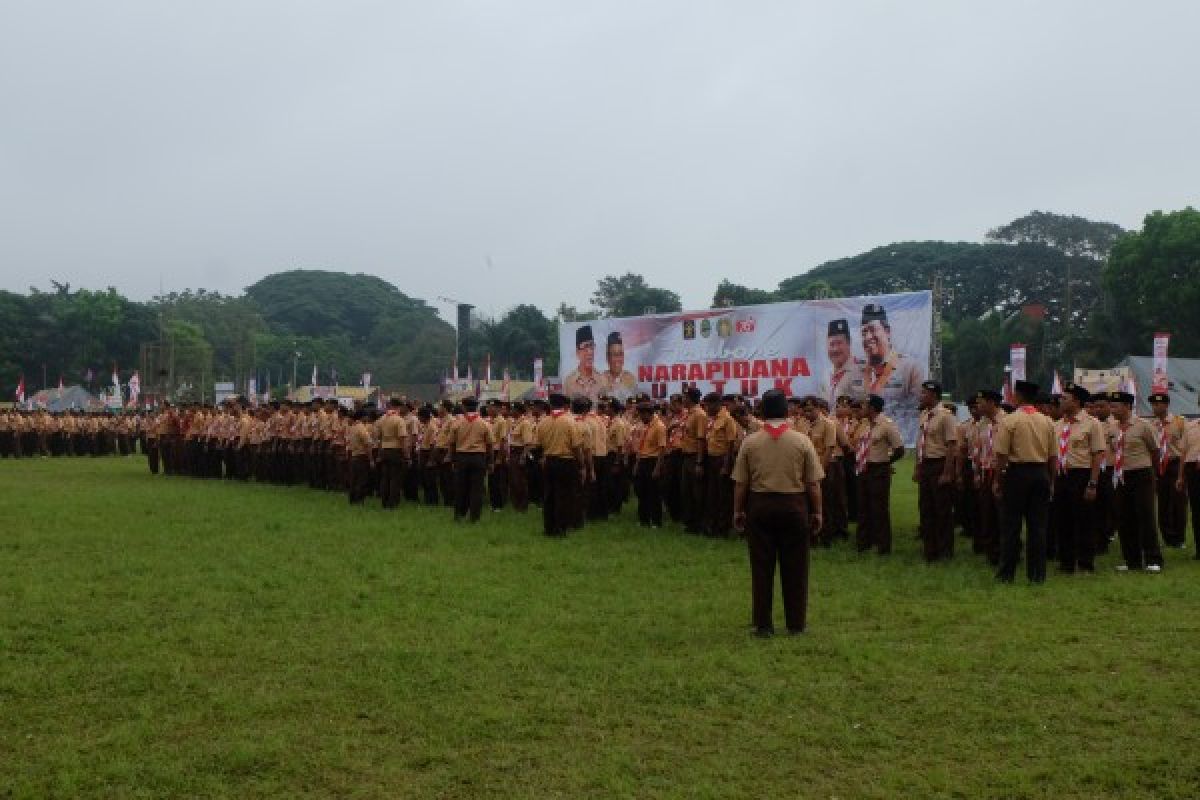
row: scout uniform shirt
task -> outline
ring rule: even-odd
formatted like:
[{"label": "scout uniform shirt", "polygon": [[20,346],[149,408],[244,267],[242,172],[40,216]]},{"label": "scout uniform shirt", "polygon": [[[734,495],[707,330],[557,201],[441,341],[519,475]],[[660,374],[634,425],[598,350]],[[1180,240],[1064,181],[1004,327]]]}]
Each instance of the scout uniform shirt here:
[{"label": "scout uniform shirt", "polygon": [[1090,469],[1093,454],[1103,453],[1107,447],[1106,437],[1102,426],[1096,418],[1081,410],[1074,417],[1069,419],[1064,415],[1055,425],[1055,444],[1056,470],[1061,471],[1075,469]]},{"label": "scout uniform shirt", "polygon": [[877,464],[890,463],[895,450],[903,446],[903,438],[895,422],[889,416],[879,413],[873,423],[868,419],[864,419],[867,429],[867,453],[866,462],[870,464]]},{"label": "scout uniform shirt", "polygon": [[704,440],[707,432],[708,422],[707,413],[697,404],[686,414],[682,427],[682,435],[680,441],[680,449],[686,455],[694,456],[699,452],[701,444]]},{"label": "scout uniform shirt", "polygon": [[456,453],[484,453],[496,444],[496,440],[492,427],[478,413],[472,412],[464,414],[459,422],[454,426],[453,435],[454,448]]},{"label": "scout uniform shirt", "polygon": [[583,374],[578,369],[565,376],[563,393],[570,397],[582,396],[590,399],[594,402],[602,392],[606,392],[610,388],[604,374],[593,370],[590,375]]},{"label": "scout uniform shirt", "polygon": [[1185,433],[1183,443],[1183,458],[1186,463],[1195,463],[1200,462],[1200,420],[1188,422],[1185,428]]},{"label": "scout uniform shirt", "polygon": [[371,432],[367,424],[360,419],[354,423],[349,432],[347,439],[347,448],[351,457],[367,457],[371,449]]},{"label": "scout uniform shirt", "polygon": [[1032,406],[1023,406],[1015,412],[1005,416],[999,423],[994,436],[993,447],[995,454],[1007,456],[1011,464],[1022,464],[1047,463],[1050,458],[1057,453],[1054,424],[1049,418],[1039,412]]},{"label": "scout uniform shirt", "polygon": [[825,465],[830,457],[830,451],[837,446],[838,432],[838,427],[836,423],[823,415],[818,415],[816,420],[808,424],[807,433],[822,465]]},{"label": "scout uniform shirt", "polygon": [[1179,415],[1172,415],[1168,413],[1162,421],[1156,418],[1152,422],[1158,445],[1160,463],[1181,458],[1183,454],[1183,443],[1187,425],[1186,419]]},{"label": "scout uniform shirt", "polygon": [[590,412],[583,418],[587,434],[590,438],[590,450],[595,457],[606,457],[608,453],[608,435],[604,418],[594,412]]},{"label": "scout uniform shirt", "polygon": [[723,407],[710,420],[706,437],[707,441],[707,454],[712,457],[728,457],[739,435],[739,426],[727,409]]},{"label": "scout uniform shirt", "polygon": [[575,450],[583,446],[583,438],[580,428],[569,414],[563,410],[554,410],[539,423],[537,431],[537,440],[546,458],[575,458]]},{"label": "scout uniform shirt", "polygon": [[379,419],[375,422],[374,426],[380,442],[381,449],[408,449],[408,440],[409,430],[407,421],[396,410],[389,410]]},{"label": "scout uniform shirt", "polygon": [[[824,471],[811,439],[799,432],[791,429],[785,421],[768,422],[765,429],[748,436],[740,447],[732,474],[734,482],[747,485],[751,493],[794,494],[806,493],[806,484],[819,483],[824,477]],[[773,437],[770,430],[780,424],[788,428]]]},{"label": "scout uniform shirt", "polygon": [[665,423],[659,415],[655,414],[649,423],[645,423],[641,426],[639,438],[635,443],[635,451],[637,459],[657,459],[665,454],[667,447],[667,431]]},{"label": "scout uniform shirt", "polygon": [[619,415],[613,417],[609,423],[607,434],[607,441],[608,451],[613,454],[624,456],[626,451],[626,441],[629,435],[630,429],[629,423],[623,416]]},{"label": "scout uniform shirt", "polygon": [[917,442],[918,460],[935,460],[945,458],[958,437],[957,423],[953,414],[941,405],[936,406],[921,412],[919,418],[919,429]]},{"label": "scout uniform shirt", "polygon": [[1114,420],[1114,424],[1109,430],[1109,451],[1112,455],[1110,460],[1115,469],[1120,456],[1122,471],[1135,470],[1153,467],[1153,455],[1158,449],[1158,443],[1153,426],[1146,420],[1131,414],[1128,424],[1124,426]]}]

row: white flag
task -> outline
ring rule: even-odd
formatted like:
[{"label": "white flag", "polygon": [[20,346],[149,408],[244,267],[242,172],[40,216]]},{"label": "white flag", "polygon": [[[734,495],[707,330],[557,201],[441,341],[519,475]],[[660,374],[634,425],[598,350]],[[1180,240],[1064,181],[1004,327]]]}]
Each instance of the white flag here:
[{"label": "white flag", "polygon": [[317,386],[318,380],[318,372],[317,365],[315,362],[312,370],[311,381],[310,385],[314,387]]}]

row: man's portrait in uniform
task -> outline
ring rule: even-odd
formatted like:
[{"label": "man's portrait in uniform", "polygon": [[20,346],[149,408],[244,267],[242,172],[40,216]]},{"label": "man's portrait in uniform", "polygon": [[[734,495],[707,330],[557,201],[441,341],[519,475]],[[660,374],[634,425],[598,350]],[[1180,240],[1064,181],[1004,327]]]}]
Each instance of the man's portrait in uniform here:
[{"label": "man's portrait in uniform", "polygon": [[836,404],[838,398],[843,396],[858,397],[866,397],[864,378],[864,361],[853,356],[851,334],[847,318],[832,319],[828,325],[826,341],[827,353],[830,363],[830,370],[820,393],[831,405]]},{"label": "man's portrait in uniform", "polygon": [[895,350],[893,345],[891,328],[885,308],[878,304],[867,304],[862,310],[861,325],[862,347],[867,360],[864,366],[864,382],[867,393],[878,395],[884,399],[891,415],[899,422],[898,417],[910,412],[915,415],[917,401],[925,376],[921,364],[916,360]]},{"label": "man's portrait in uniform", "polygon": [[595,358],[596,346],[591,325],[584,325],[576,330],[576,351],[577,368],[564,378],[564,393],[569,397],[581,396],[596,400],[602,392],[607,389],[603,375],[595,371]]},{"label": "man's portrait in uniform", "polygon": [[637,388],[636,378],[632,373],[624,368],[625,362],[625,355],[622,337],[620,331],[613,331],[608,334],[606,346],[606,356],[607,370],[602,376],[611,396],[617,399],[624,400],[636,394]]}]

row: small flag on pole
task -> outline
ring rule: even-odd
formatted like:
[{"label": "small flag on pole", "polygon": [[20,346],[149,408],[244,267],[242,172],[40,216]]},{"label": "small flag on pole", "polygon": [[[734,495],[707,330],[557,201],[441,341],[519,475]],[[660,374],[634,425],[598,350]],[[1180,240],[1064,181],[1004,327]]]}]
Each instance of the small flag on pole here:
[{"label": "small flag on pole", "polygon": [[318,370],[317,365],[314,361],[311,377],[311,380],[310,384],[312,387],[316,387],[318,382]]},{"label": "small flag on pole", "polygon": [[18,384],[15,393],[15,401],[17,404],[21,404],[25,402],[25,380],[23,374],[20,375]]}]

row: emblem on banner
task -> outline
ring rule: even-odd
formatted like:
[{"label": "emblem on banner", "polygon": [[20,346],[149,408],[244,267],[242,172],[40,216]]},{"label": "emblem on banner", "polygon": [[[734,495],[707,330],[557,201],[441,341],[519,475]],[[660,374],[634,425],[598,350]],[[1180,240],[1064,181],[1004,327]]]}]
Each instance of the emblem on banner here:
[{"label": "emblem on banner", "polygon": [[728,318],[720,318],[717,323],[717,335],[721,338],[728,338],[732,333],[733,322]]},{"label": "emblem on banner", "polygon": [[701,321],[700,328],[700,333],[702,337],[707,338],[712,334],[712,327],[710,319],[706,318]]},{"label": "emblem on banner", "polygon": [[682,322],[683,330],[683,339],[688,340],[695,339],[696,335],[696,328],[695,321],[691,319],[687,319]]},{"label": "emblem on banner", "polygon": [[750,333],[754,332],[756,325],[754,318],[750,317],[751,318],[742,319],[737,321],[735,326],[738,333]]}]

